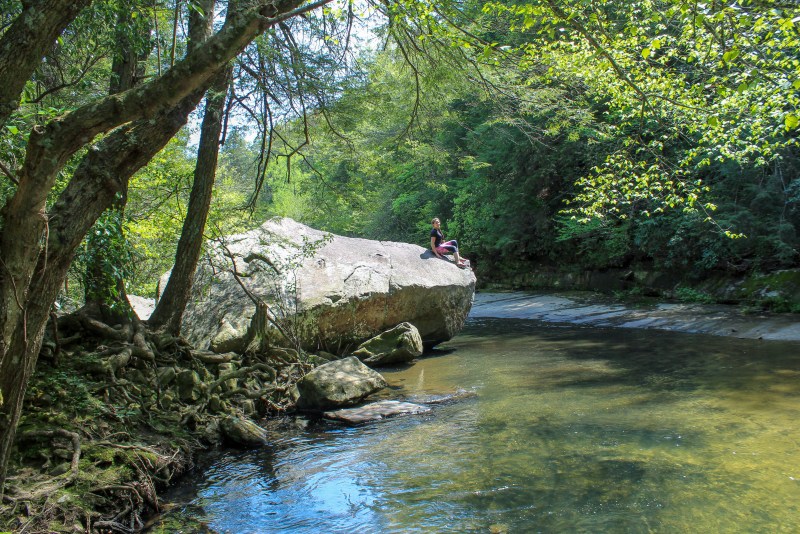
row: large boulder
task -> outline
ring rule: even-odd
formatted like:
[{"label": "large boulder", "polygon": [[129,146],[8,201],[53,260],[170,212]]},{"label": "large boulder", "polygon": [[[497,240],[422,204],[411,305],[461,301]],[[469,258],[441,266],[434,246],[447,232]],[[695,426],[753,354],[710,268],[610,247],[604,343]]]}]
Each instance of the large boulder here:
[{"label": "large boulder", "polygon": [[405,322],[361,344],[352,354],[371,367],[410,362],[423,353],[423,343],[417,328],[410,323]]},{"label": "large boulder", "polygon": [[385,379],[379,374],[362,363],[355,357],[351,357],[327,363],[316,368],[301,379],[297,384],[298,394],[297,407],[302,410],[313,410],[320,411],[325,409],[349,406],[356,404],[371,394],[387,386]]},{"label": "large boulder", "polygon": [[[403,322],[410,322],[417,328],[425,345],[431,346],[452,338],[462,327],[472,304],[476,279],[471,270],[459,268],[451,262],[438,259],[419,245],[343,237],[313,229],[286,218],[276,218],[249,232],[224,238],[224,245],[211,244],[207,256],[200,261],[195,278],[192,297],[183,317],[182,334],[197,347],[224,351],[267,339],[273,344],[287,344],[313,351],[322,350],[345,355],[362,342]],[[160,282],[160,288],[167,282],[168,273]]]}]

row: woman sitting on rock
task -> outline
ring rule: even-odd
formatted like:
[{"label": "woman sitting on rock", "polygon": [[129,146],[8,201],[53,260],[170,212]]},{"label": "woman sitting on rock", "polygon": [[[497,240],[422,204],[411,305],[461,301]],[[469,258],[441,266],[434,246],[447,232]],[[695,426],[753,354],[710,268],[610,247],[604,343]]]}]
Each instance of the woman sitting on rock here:
[{"label": "woman sitting on rock", "polygon": [[460,257],[457,240],[444,241],[444,237],[440,229],[441,223],[438,218],[433,218],[432,223],[433,228],[430,233],[431,241],[431,249],[436,256],[443,259],[443,254],[453,254],[457,266],[461,268],[466,268],[469,263],[467,259]]}]

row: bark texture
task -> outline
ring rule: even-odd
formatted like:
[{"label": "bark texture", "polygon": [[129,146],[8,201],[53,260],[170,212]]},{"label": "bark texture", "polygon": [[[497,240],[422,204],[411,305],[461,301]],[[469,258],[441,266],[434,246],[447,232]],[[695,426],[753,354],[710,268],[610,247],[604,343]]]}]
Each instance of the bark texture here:
[{"label": "bark texture", "polygon": [[219,150],[219,141],[222,128],[224,108],[231,72],[229,67],[215,79],[206,101],[206,109],[201,129],[201,134],[193,183],[186,216],[177,248],[171,277],[149,322],[153,327],[162,328],[174,335],[179,335],[182,317],[190,297],[195,272],[202,249],[205,229],[211,202]]},{"label": "bark texture", "polygon": [[[232,73],[231,68],[227,67],[215,77],[206,98],[205,112],[202,124],[193,183],[186,216],[176,251],[173,275],[160,298],[157,306],[149,320],[149,324],[156,328],[161,328],[175,335],[179,335],[182,316],[190,297],[194,274],[202,248],[204,231],[210,207],[218,160],[220,135],[222,130],[224,107]],[[206,0],[206,5],[201,5],[203,12],[213,12],[213,1]],[[197,29],[202,28],[202,24],[196,24]]]},{"label": "bark texture", "polygon": [[203,90],[198,90],[169,113],[164,114],[155,121],[140,121],[131,126],[117,130],[91,151],[78,167],[71,181],[51,211],[49,217],[47,247],[43,250],[35,269],[37,276],[33,277],[18,308],[10,310],[17,319],[18,330],[4,336],[0,350],[0,390],[5,401],[0,408],[0,454],[4,470],[12,446],[17,421],[20,416],[26,387],[35,366],[51,307],[57,296],[75,252],[85,235],[105,209],[111,205],[117,193],[127,186],[128,179],[154,156],[185,123],[189,114],[202,98]]},{"label": "bark texture", "polygon": [[43,57],[56,39],[84,8],[90,4],[92,0],[41,0],[33,2],[23,2],[23,8],[20,14],[0,39],[0,115],[0,127],[4,126],[9,117],[18,107],[22,90]]},{"label": "bark texture", "polygon": [[[89,238],[87,244],[90,261],[84,274],[84,302],[90,308],[99,310],[102,320],[110,324],[126,322],[133,316],[132,310],[127,298],[124,281],[121,276],[112,276],[103,265],[113,264],[114,258],[109,256],[113,253],[103,244]],[[117,15],[117,49],[113,59],[109,84],[109,94],[117,94],[133,88],[137,81],[137,60],[139,56],[135,46],[135,41],[129,30],[133,5],[129,2],[122,2]],[[127,179],[115,198],[110,209],[118,212],[117,222],[121,222],[127,202],[128,191]],[[138,40],[144,41],[148,40],[149,27],[145,26],[141,30]],[[120,240],[124,238],[121,223],[114,229],[120,234]]]}]

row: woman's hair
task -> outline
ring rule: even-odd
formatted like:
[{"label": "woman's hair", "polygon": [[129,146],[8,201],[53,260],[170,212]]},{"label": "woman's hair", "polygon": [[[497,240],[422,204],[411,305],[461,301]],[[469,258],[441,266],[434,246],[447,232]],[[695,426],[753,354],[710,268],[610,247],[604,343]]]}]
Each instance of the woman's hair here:
[{"label": "woman's hair", "polygon": [[436,217],[432,219],[431,224],[435,224],[436,222],[440,222],[440,221],[438,217]]}]

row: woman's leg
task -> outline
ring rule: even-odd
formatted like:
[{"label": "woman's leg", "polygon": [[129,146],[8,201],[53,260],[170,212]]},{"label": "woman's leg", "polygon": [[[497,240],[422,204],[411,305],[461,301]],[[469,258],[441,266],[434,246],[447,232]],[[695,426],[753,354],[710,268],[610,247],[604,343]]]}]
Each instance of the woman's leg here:
[{"label": "woman's leg", "polygon": [[458,244],[456,240],[451,240],[442,244],[442,246],[449,247],[453,254],[456,264],[462,264],[462,259],[460,256],[459,251]]}]

